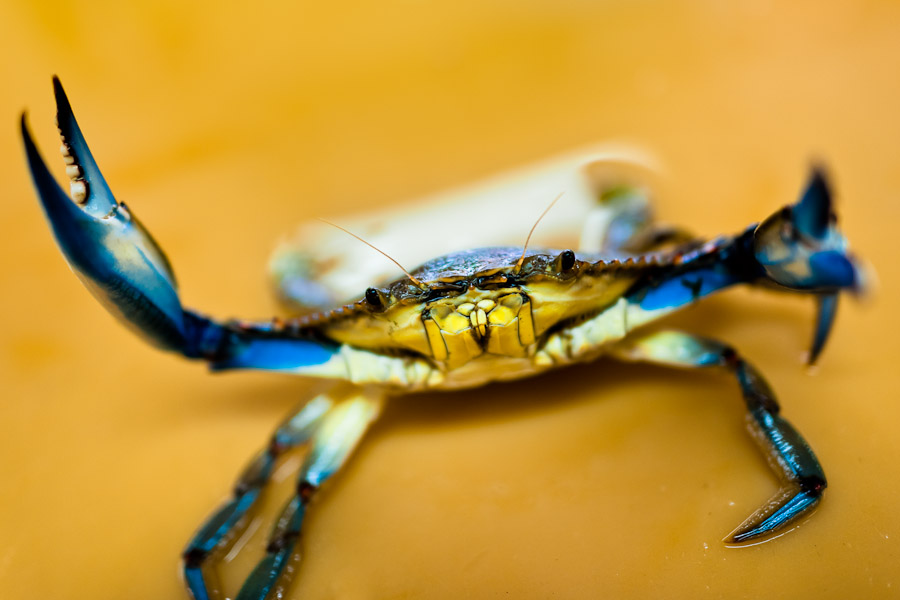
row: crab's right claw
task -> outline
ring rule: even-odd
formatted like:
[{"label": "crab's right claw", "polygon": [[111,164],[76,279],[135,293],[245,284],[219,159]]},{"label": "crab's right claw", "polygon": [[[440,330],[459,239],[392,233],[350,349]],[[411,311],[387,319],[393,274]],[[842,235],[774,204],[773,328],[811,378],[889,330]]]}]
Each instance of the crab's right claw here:
[{"label": "crab's right claw", "polygon": [[177,293],[175,279],[168,261],[153,239],[125,205],[116,201],[92,157],[58,79],[54,78],[60,132],[63,140],[63,152],[72,186],[72,200],[60,187],[49,171],[34,143],[23,113],[21,123],[24,147],[35,188],[60,249],[73,270],[96,298],[113,314],[130,328],[155,345],[168,350],[183,351],[186,343],[185,318]]}]

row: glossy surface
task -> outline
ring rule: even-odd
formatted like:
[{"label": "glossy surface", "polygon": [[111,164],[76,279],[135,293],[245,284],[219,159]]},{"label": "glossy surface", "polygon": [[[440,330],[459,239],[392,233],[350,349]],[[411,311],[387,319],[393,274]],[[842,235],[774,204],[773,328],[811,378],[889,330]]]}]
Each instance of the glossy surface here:
[{"label": "glossy surface", "polygon": [[[655,151],[667,168],[661,216],[706,234],[735,230],[795,197],[812,157],[833,167],[844,229],[883,282],[870,306],[845,302],[814,377],[806,375],[799,358],[811,335],[811,303],[758,292],[735,291],[675,319],[674,324],[732,343],[760,368],[779,395],[786,416],[806,434],[828,471],[830,487],[815,517],[778,541],[743,550],[726,549],[719,541],[775,484],[743,429],[742,408],[730,378],[605,363],[452,396],[428,395],[394,402],[309,519],[298,591],[304,597],[409,597],[568,596],[770,597],[896,595],[899,551],[896,339],[898,188],[900,12],[892,3],[794,3],[787,10],[753,2],[701,7],[667,3],[619,4],[379,5],[244,13],[218,5],[177,14],[175,3],[142,8],[46,2],[0,5],[6,52],[0,63],[6,91],[0,98],[0,114],[8,125],[0,141],[5,176],[0,375],[4,384],[0,449],[0,591],[2,596],[180,597],[177,558],[193,530],[227,494],[236,475],[309,386],[292,378],[251,374],[211,377],[195,366],[152,351],[111,320],[67,271],[36,208],[17,139],[18,112],[52,115],[47,79],[55,71],[65,79],[110,185],[141,214],[175,262],[185,301],[219,316],[272,314],[262,271],[274,239],[315,209],[332,218],[416,196],[597,139],[628,137]],[[52,126],[35,124],[35,136],[49,155],[57,142]],[[260,556],[270,525],[263,522],[254,538]],[[233,590],[250,567],[248,561],[229,580]],[[272,519],[282,500],[270,500]]]}]

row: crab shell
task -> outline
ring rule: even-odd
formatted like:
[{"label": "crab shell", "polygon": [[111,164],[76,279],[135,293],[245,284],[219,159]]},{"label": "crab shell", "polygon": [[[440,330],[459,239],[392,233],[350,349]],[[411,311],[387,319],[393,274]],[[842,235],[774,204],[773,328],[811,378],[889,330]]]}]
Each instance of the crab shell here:
[{"label": "crab shell", "polygon": [[577,254],[571,250],[524,250],[510,246],[460,251],[431,260],[411,272],[409,276],[379,288],[369,288],[361,299],[336,309],[303,316],[287,322],[274,321],[272,331],[277,335],[321,337],[338,343],[342,350],[335,366],[338,370],[348,363],[351,381],[379,383],[373,371],[381,373],[381,383],[409,388],[424,387],[456,388],[480,385],[489,381],[518,378],[558,365],[591,359],[601,353],[604,345],[624,337],[630,329],[657,317],[669,309],[646,310],[637,303],[624,300],[627,292],[637,284],[679,263],[689,246],[683,246],[676,252],[649,254],[636,259],[605,260],[598,255]]}]

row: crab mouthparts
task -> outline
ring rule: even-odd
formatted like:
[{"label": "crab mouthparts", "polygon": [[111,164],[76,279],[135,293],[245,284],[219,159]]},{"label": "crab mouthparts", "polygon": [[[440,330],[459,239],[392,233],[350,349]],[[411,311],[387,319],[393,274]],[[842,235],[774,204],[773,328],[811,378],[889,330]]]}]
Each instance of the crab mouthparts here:
[{"label": "crab mouthparts", "polygon": [[461,304],[441,303],[423,311],[422,319],[432,356],[436,360],[455,364],[461,364],[484,353],[512,356],[526,356],[528,347],[536,341],[530,300],[525,293],[513,292],[494,299],[487,298],[472,302],[465,302]]}]

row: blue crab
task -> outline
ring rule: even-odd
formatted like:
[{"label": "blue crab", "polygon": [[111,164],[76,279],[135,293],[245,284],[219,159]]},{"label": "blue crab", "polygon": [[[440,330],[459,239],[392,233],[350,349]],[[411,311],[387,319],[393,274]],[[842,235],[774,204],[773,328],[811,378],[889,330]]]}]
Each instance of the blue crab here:
[{"label": "blue crab", "polygon": [[[837,225],[826,175],[815,169],[800,200],[736,234],[705,241],[649,223],[644,205],[626,190],[614,190],[604,201],[610,210],[592,248],[573,250],[507,246],[456,251],[426,262],[395,281],[369,288],[353,302],[330,309],[312,309],[297,318],[261,322],[219,321],[182,307],[170,261],[128,207],[115,199],[92,156],[59,81],[54,79],[58,121],[71,189],[71,199],[54,180],[34,144],[23,114],[21,128],[27,159],[37,193],[57,241],[70,266],[95,297],[123,323],[155,347],[207,362],[213,370],[262,369],[344,382],[308,401],[276,429],[268,444],[238,477],[231,499],[214,512],[185,547],[182,570],[189,593],[198,600],[218,596],[220,587],[211,566],[248,520],[279,459],[289,448],[307,448],[294,492],[270,534],[266,554],[247,578],[237,597],[244,600],[281,597],[290,576],[306,509],[323,484],[341,468],[378,413],[385,397],[410,391],[464,389],[494,381],[527,377],[564,365],[592,360],[602,355],[684,368],[720,368],[734,374],[746,405],[748,426],[782,482],[778,493],[728,535],[726,543],[740,544],[765,538],[806,516],[821,498],[827,481],[815,454],[797,430],[782,416],[774,394],[760,373],[729,345],[682,332],[644,329],[645,325],[732,285],[747,284],[813,295],[818,309],[809,361],[814,361],[824,346],[836,314],[839,292],[860,290],[861,274]],[[284,291],[294,303],[309,307],[308,285],[303,293]]]}]

